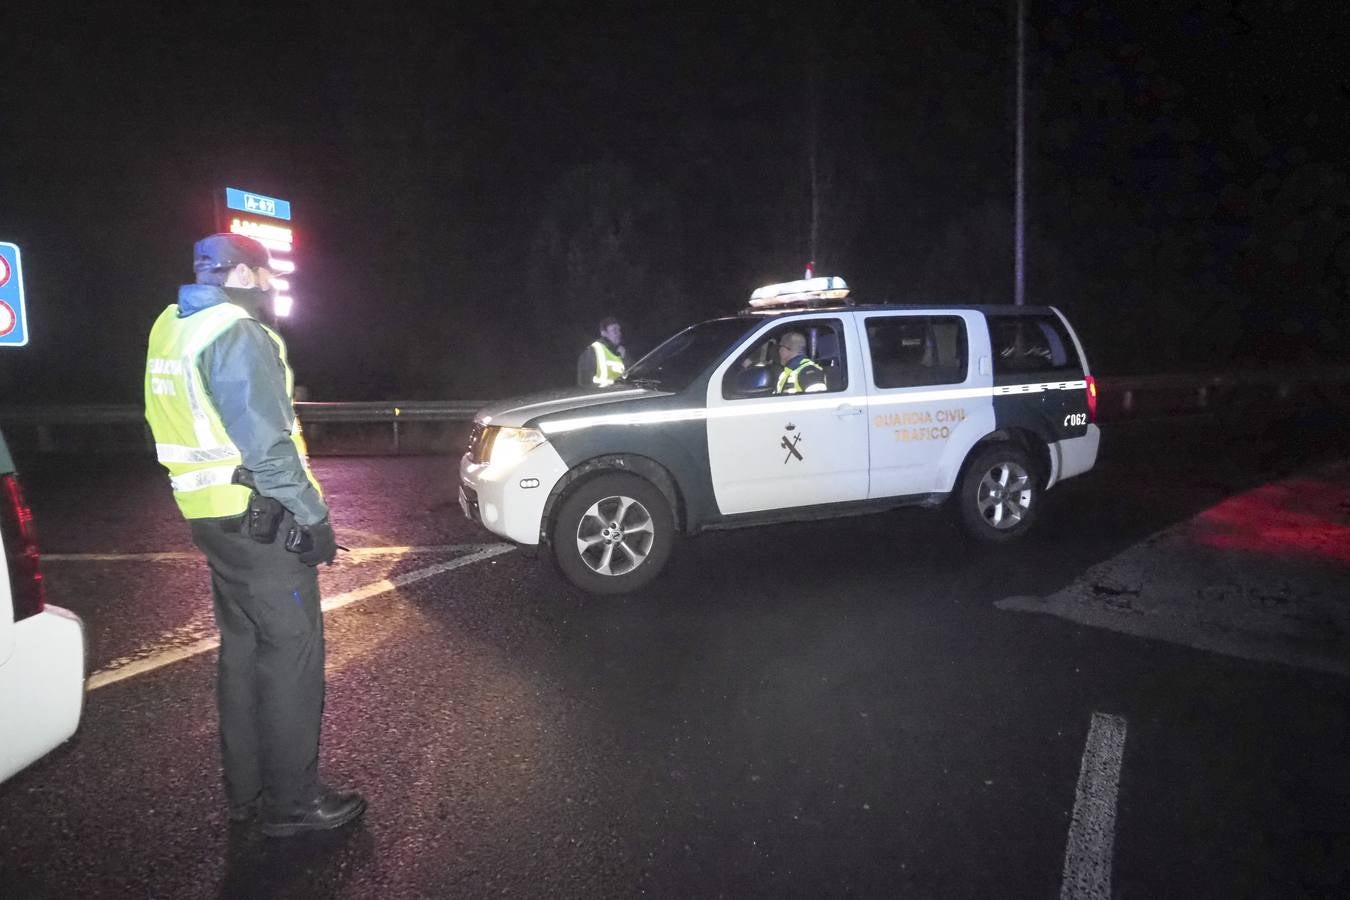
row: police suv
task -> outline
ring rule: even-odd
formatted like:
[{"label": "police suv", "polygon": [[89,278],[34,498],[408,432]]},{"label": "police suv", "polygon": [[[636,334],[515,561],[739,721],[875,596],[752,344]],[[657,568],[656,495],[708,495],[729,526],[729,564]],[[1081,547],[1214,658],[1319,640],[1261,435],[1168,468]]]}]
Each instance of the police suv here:
[{"label": "police suv", "polygon": [[[678,534],[916,506],[954,506],[967,532],[982,540],[1004,542],[1027,532],[1039,513],[1044,490],[1092,468],[1097,457],[1096,386],[1079,339],[1063,314],[1053,307],[853,305],[842,278],[828,277],[771,285],[756,291],[744,313],[691,326],[662,343],[605,390],[572,389],[515,399],[484,408],[475,417],[468,450],[460,462],[460,505],[466,516],[512,542],[549,547],[568,580],[594,594],[619,594],[639,588],[660,573]],[[818,371],[804,392],[785,393],[780,363],[799,348]]]}]

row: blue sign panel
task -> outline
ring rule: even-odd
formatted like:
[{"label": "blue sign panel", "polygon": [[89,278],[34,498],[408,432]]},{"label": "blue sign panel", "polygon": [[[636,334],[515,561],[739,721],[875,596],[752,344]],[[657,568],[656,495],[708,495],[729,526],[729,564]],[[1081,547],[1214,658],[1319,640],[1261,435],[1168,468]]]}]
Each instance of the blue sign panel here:
[{"label": "blue sign panel", "polygon": [[17,244],[0,242],[0,346],[25,346],[28,342],[28,336],[20,254]]},{"label": "blue sign panel", "polygon": [[228,208],[258,215],[285,220],[291,220],[290,202],[285,200],[277,199],[232,188],[226,188],[226,200]]}]

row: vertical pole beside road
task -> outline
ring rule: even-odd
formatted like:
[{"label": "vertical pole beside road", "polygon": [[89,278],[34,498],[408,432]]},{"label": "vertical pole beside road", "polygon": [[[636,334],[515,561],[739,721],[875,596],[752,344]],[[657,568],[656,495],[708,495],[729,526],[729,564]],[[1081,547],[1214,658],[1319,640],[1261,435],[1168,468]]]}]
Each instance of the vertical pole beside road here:
[{"label": "vertical pole beside road", "polygon": [[1115,818],[1118,787],[1126,733],[1126,721],[1123,717],[1093,712],[1081,765],[1066,851],[1060,896],[1061,900],[1110,900]]},{"label": "vertical pole beside road", "polygon": [[1024,263],[1025,197],[1025,98],[1024,81],[1025,32],[1024,28],[1025,10],[1025,0],[1017,0],[1017,34],[1018,38],[1017,61],[1017,80],[1016,93],[1017,97],[1015,199],[1015,270],[1014,301],[1016,305],[1024,305],[1025,268]]}]

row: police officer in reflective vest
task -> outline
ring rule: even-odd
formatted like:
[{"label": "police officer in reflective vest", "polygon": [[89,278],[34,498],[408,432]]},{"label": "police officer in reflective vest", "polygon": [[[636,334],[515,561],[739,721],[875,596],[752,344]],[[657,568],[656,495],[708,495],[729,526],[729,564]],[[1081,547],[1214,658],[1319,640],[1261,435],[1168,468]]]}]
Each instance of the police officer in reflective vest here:
[{"label": "police officer in reflective vest", "polygon": [[281,337],[259,321],[259,313],[272,298],[272,260],[263,244],[238,234],[213,234],[195,244],[196,283],[179,288],[178,301],[160,314],[149,337],[145,383],[146,414],[160,462],[168,471],[174,497],[210,567],[215,618],[220,632],[217,692],[221,748],[230,822],[243,824],[261,816],[264,834],[282,836],[338,827],[359,817],[366,807],[360,794],[326,790],[318,780],[319,739],[325,687],[323,626],[316,565],[333,561],[337,547],[326,503],[310,469],[293,405],[293,377]]},{"label": "police officer in reflective vest", "polygon": [[622,330],[618,320],[612,317],[606,317],[599,322],[599,338],[586,348],[578,359],[577,370],[577,384],[583,387],[606,387],[614,383],[624,372],[627,356],[626,351],[622,344]]},{"label": "police officer in reflective vest", "polygon": [[806,339],[800,332],[787,332],[780,340],[778,348],[780,363],[783,367],[780,373],[775,390],[775,394],[794,394],[826,391],[827,387],[823,368],[817,363],[805,356]]}]

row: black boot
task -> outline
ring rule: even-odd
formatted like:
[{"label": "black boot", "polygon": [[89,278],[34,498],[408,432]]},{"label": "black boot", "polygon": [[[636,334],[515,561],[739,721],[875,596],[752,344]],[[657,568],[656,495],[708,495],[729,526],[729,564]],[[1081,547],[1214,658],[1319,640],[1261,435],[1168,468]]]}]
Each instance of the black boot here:
[{"label": "black boot", "polygon": [[338,828],[360,817],[366,809],[366,800],[356,792],[325,791],[308,804],[281,815],[269,815],[262,825],[262,832],[269,837],[285,837],[304,833]]},{"label": "black boot", "polygon": [[245,803],[231,804],[228,811],[228,821],[233,825],[241,825],[250,823],[259,817],[262,805],[260,795]]}]

